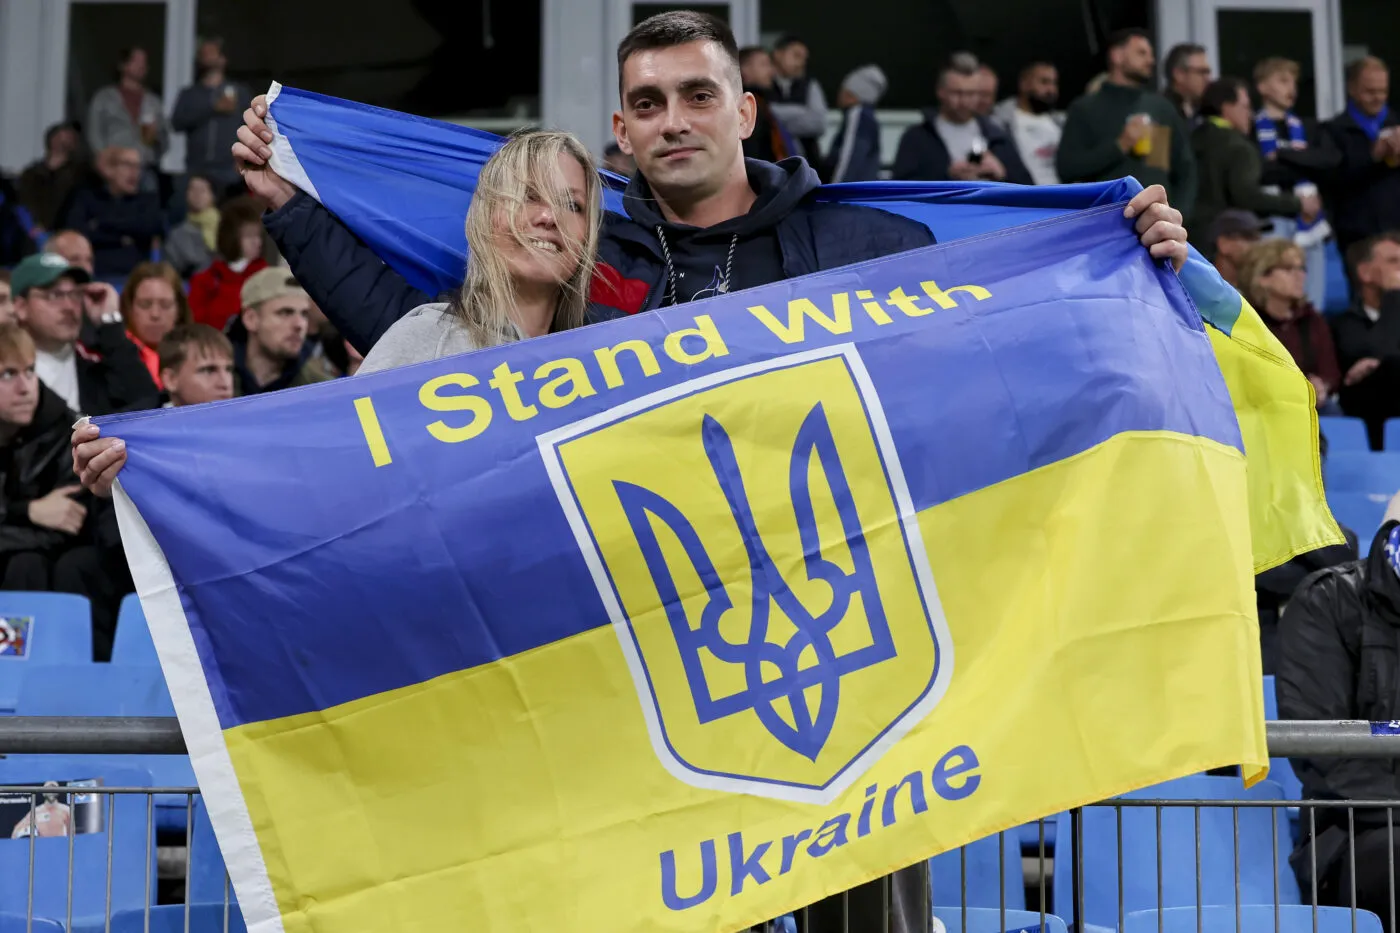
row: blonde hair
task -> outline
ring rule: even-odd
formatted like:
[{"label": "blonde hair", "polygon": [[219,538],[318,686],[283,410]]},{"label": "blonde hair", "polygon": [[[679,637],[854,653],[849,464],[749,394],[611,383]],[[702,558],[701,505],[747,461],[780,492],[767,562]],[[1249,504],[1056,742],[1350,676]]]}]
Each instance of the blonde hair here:
[{"label": "blonde hair", "polygon": [[1277,267],[1290,255],[1296,257],[1300,264],[1304,261],[1303,250],[1290,240],[1278,238],[1260,240],[1250,248],[1241,264],[1238,280],[1245,297],[1256,310],[1262,313],[1266,296],[1258,281]]},{"label": "blonde hair", "polygon": [[1296,80],[1300,74],[1300,65],[1295,61],[1281,57],[1268,57],[1257,63],[1253,73],[1253,79],[1256,84],[1261,83],[1276,73],[1286,73],[1290,75]]},{"label": "blonde hair", "polygon": [[36,349],[32,337],[23,327],[16,323],[0,324],[0,362],[19,363],[30,366],[35,360]]},{"label": "blonde hair", "polygon": [[577,269],[561,287],[550,331],[563,330],[583,325],[602,215],[601,184],[594,159],[578,138],[569,133],[552,131],[524,131],[510,137],[482,167],[465,223],[469,255],[464,283],[450,305],[478,347],[494,346],[520,339],[522,334],[510,315],[516,304],[515,285],[502,254],[495,244],[495,217],[500,213],[508,219],[511,235],[524,244],[524,234],[519,228],[519,213],[534,196],[548,204],[558,217],[572,211],[573,194],[557,180],[558,156],[566,155],[578,160],[585,176],[584,209],[587,220],[585,238],[579,242],[561,232],[565,253],[578,259]]}]

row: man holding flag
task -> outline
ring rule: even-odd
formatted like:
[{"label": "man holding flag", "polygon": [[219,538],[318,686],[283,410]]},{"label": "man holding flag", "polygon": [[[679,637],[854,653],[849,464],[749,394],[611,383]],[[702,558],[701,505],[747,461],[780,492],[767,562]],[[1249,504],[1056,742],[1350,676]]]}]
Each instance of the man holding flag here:
[{"label": "man holding flag", "polygon": [[[614,132],[621,149],[637,158],[639,172],[623,196],[628,216],[607,215],[600,244],[600,261],[593,292],[595,319],[604,319],[843,266],[931,244],[934,236],[921,224],[877,209],[816,201],[817,175],[801,158],[774,165],[743,158],[742,143],[754,126],[755,100],[741,89],[737,49],[729,28],[706,14],[675,10],[652,17],[635,27],[619,46],[621,110],[614,114]],[[264,222],[298,279],[339,330],[364,353],[398,317],[436,297],[413,287],[364,245],[324,206],[276,174],[270,165],[274,136],[267,124],[268,100],[259,96],[248,111],[233,152],[250,190],[273,207]],[[1187,254],[1181,213],[1168,204],[1164,188],[1154,185],[1137,194],[1124,211],[1155,258],[1170,258],[1179,270]]]}]

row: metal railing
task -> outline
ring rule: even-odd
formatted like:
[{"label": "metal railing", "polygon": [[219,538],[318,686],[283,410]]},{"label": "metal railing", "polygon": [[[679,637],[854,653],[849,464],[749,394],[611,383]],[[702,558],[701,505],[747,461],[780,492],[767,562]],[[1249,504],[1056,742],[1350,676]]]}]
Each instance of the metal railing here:
[{"label": "metal railing", "polygon": [[[1121,933],[1364,933],[1396,933],[1395,800],[1294,800],[1253,797],[1242,791],[1229,799],[1129,795],[999,834],[781,918],[760,929],[790,933],[996,933],[1003,931],[1117,930]],[[27,813],[12,832],[29,837],[22,866],[0,862],[0,914],[22,914],[26,931],[54,931],[45,918],[80,933],[152,929],[155,911],[179,914],[185,933],[225,933],[238,926],[237,907],[211,837],[197,834],[198,788],[91,786],[76,781],[67,787],[0,786],[0,804],[27,801]],[[0,755],[159,755],[186,753],[176,720],[140,718],[0,717]],[[1400,735],[1360,722],[1269,722],[1268,749],[1275,758],[1400,759]],[[86,840],[73,823],[80,807],[99,835]],[[52,879],[65,870],[62,912],[53,909]],[[212,898],[203,859],[216,860],[220,892]],[[182,826],[182,839],[158,827],[158,810]],[[38,843],[44,834],[66,836],[66,847]],[[1299,840],[1331,838],[1332,848],[1297,845]],[[44,819],[59,819],[64,832],[39,829]],[[1387,879],[1379,900],[1371,889],[1379,875]],[[140,845],[141,865],[123,864]],[[141,903],[132,907],[130,894],[139,887]],[[203,870],[204,892],[194,891]],[[0,825],[0,840],[13,833]]]}]

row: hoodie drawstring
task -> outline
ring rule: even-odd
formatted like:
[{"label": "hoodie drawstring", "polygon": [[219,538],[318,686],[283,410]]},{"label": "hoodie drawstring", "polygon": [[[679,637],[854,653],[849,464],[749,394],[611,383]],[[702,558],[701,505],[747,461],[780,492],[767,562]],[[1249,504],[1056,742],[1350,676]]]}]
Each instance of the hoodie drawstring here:
[{"label": "hoodie drawstring", "polygon": [[[677,283],[677,277],[668,244],[662,226],[658,224],[655,229],[664,256],[667,279],[667,294],[663,296],[663,305],[679,303]],[[722,278],[715,290],[717,294],[724,294],[729,291],[733,263],[739,236],[736,232],[732,237]],[[669,296],[670,301],[665,300]]]}]

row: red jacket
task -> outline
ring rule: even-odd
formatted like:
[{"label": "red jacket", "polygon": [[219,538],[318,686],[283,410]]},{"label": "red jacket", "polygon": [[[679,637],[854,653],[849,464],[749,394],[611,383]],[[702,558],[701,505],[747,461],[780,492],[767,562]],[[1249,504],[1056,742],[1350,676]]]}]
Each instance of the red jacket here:
[{"label": "red jacket", "polygon": [[1287,321],[1279,321],[1260,310],[1260,315],[1273,333],[1287,349],[1304,374],[1320,378],[1333,394],[1340,389],[1342,380],[1330,328],[1321,314],[1305,301],[1295,311],[1293,318]]},{"label": "red jacket", "polygon": [[160,378],[160,372],[159,355],[157,350],[148,346],[128,329],[127,336],[137,349],[142,361],[148,369],[157,388],[163,390],[163,385]]},{"label": "red jacket", "polygon": [[188,300],[194,320],[208,325],[222,332],[229,320],[241,312],[241,289],[245,281],[255,273],[267,267],[267,262],[260,258],[249,263],[242,272],[236,272],[222,259],[217,260],[209,267],[191,278]]}]

